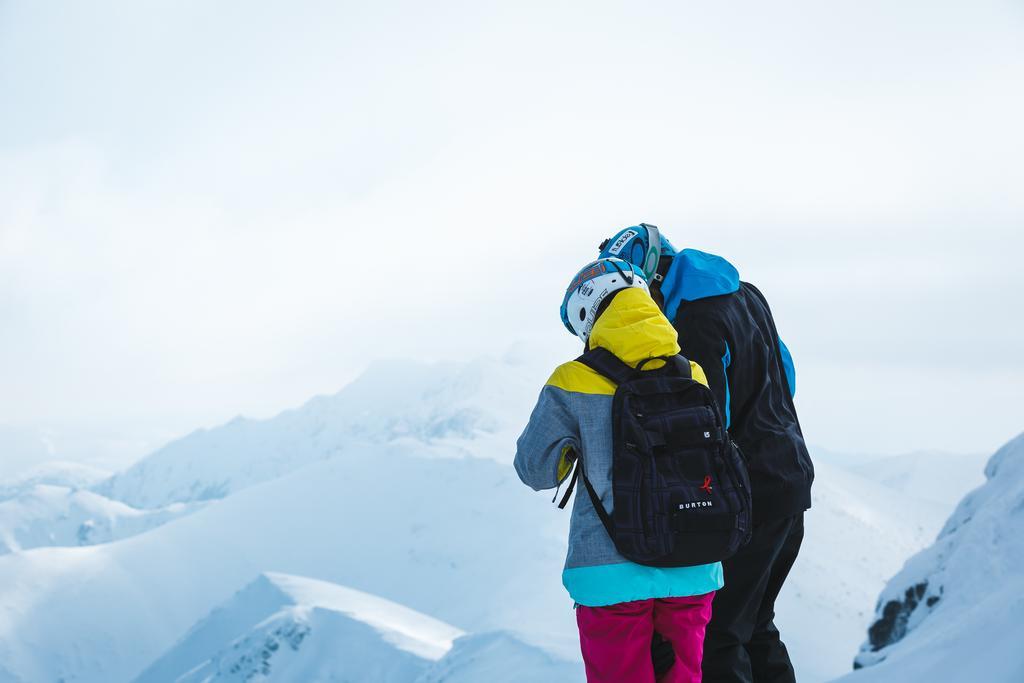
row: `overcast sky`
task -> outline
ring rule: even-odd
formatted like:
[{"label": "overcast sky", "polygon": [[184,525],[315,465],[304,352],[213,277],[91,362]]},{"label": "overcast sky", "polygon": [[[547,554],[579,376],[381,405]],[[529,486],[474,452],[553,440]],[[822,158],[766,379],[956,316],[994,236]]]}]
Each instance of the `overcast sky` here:
[{"label": "overcast sky", "polygon": [[766,293],[798,365],[798,407],[808,440],[838,450],[886,453],[926,448],[987,452],[1024,428],[1024,12],[1024,3],[1008,1],[596,2],[139,2],[0,2],[0,425],[81,436],[92,458],[137,455],[166,438],[240,414],[264,417],[345,385],[373,359],[401,356],[442,359],[497,353],[523,339],[556,357],[577,352],[556,314],[565,284],[604,236],[639,220],[659,224],[675,244],[723,254]]}]

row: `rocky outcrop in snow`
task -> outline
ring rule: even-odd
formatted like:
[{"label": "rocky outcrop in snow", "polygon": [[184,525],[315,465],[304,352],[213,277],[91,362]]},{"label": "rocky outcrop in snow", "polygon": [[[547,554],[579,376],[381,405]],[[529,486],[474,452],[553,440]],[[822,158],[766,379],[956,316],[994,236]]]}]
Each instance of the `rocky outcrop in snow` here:
[{"label": "rocky outcrop in snow", "polygon": [[863,670],[850,677],[850,681],[983,680],[991,683],[1024,681],[1024,659],[1020,647],[1024,640],[1024,489],[1024,433],[993,454],[986,468],[986,483],[965,497],[945,526],[934,544],[909,560],[903,570],[891,580],[879,599],[875,618],[854,667]]}]

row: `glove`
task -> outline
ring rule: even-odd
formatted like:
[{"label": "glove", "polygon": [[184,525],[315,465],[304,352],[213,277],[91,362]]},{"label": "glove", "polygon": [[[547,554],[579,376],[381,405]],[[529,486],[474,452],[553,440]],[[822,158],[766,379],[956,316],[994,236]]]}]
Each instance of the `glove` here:
[{"label": "glove", "polygon": [[675,662],[675,654],[671,642],[663,638],[659,633],[655,632],[652,639],[651,648],[652,661],[655,675],[660,677],[671,669]]}]

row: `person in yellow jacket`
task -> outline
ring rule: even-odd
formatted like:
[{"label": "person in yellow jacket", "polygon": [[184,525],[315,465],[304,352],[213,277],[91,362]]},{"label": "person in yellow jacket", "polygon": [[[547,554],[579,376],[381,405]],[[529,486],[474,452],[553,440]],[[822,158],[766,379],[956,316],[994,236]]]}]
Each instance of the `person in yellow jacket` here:
[{"label": "person in yellow jacket", "polygon": [[[568,552],[561,580],[577,607],[577,620],[588,681],[699,683],[703,642],[714,592],[723,586],[722,563],[666,568],[646,566],[629,561],[618,552],[587,493],[576,492],[570,524]],[[612,506],[612,399],[617,385],[581,362],[571,361],[558,367],[544,386],[527,426],[518,441],[514,465],[522,481],[536,490],[555,488],[568,476],[577,453],[600,501],[610,513]],[[562,304],[562,322],[590,348],[603,347],[633,368],[649,358],[673,356],[680,352],[676,331],[652,299],[640,269],[619,259],[602,259],[582,269],[571,282]],[[655,631],[671,643],[677,661],[657,680],[650,651]],[[690,362],[692,379],[708,385],[700,365]],[[644,364],[643,370],[661,368],[663,360]]]}]

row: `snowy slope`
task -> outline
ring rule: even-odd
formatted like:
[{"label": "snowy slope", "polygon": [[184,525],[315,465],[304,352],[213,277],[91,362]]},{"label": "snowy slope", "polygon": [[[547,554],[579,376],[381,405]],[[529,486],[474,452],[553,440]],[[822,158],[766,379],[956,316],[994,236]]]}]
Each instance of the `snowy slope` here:
[{"label": "snowy slope", "polygon": [[207,683],[251,680],[254,676],[265,682],[370,681],[377,683],[510,683],[527,680],[536,683],[562,683],[580,679],[579,664],[558,658],[504,630],[467,635],[452,626],[389,601],[328,582],[270,572],[262,576],[194,626],[183,639],[136,678],[134,683]]},{"label": "snowy slope", "polygon": [[468,631],[510,630],[573,658],[577,649],[571,603],[559,583],[568,518],[520,484],[511,467],[481,458],[443,459],[410,456],[397,449],[382,448],[375,452],[318,462],[291,475],[251,487],[150,532],[107,545],[82,548],[44,548],[0,557],[0,664],[25,681],[55,680],[108,682],[130,680],[210,611],[261,572],[276,571],[324,579],[389,599]]},{"label": "snowy slope", "polygon": [[333,396],[313,398],[302,407],[263,421],[237,418],[223,427],[199,431],[171,443],[96,488],[97,492],[141,508],[151,508],[179,502],[219,498],[294,470],[306,464],[345,453],[388,444],[400,445],[426,455],[429,449],[438,457],[462,457],[467,455],[511,461],[513,443],[546,376],[531,365],[529,369],[511,360],[480,359],[467,364],[400,361],[375,363],[361,377]]},{"label": "snowy slope", "polygon": [[859,640],[871,618],[870,608],[878,592],[908,556],[928,544],[938,531],[946,512],[941,506],[914,502],[847,471],[824,463],[816,463],[816,476],[813,489],[813,507],[805,517],[805,537],[801,553],[777,604],[777,623],[797,667],[801,681],[825,681],[849,671],[850,644]]},{"label": "snowy slope", "polygon": [[413,683],[520,683],[526,681],[533,683],[570,683],[584,680],[583,665],[578,662],[561,659],[507,631],[492,631],[465,636],[456,640],[451,651]]},{"label": "snowy slope", "polygon": [[963,499],[933,545],[911,559],[881,593],[874,622],[856,663],[865,668],[843,680],[852,683],[911,681],[918,680],[1012,682],[1024,681],[1024,545],[1024,433],[993,454],[986,468],[986,484]]},{"label": "snowy slope", "polygon": [[136,678],[136,683],[246,681],[257,675],[266,682],[350,680],[386,683],[410,683],[450,651],[454,639],[464,634],[452,626],[386,600],[328,582],[281,574],[264,574],[192,628],[185,638]]},{"label": "snowy slope", "polygon": [[90,545],[105,543],[144,532],[197,509],[202,503],[179,503],[153,510],[138,510],[118,501],[113,501],[90,491],[50,485],[35,485],[14,498],[0,502],[0,555],[36,547]]}]

